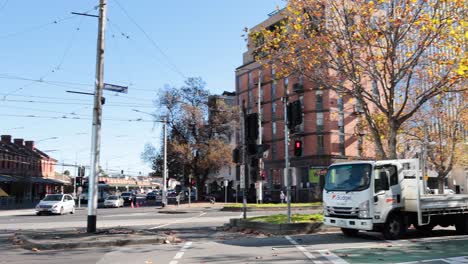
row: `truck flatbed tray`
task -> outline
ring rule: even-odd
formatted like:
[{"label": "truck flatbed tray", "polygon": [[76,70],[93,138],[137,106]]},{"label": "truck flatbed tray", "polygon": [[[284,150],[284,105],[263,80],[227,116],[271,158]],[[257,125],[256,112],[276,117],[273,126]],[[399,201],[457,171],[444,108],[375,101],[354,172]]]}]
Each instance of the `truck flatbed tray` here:
[{"label": "truck flatbed tray", "polygon": [[425,195],[421,196],[421,210],[424,211],[440,210],[449,209],[463,209],[468,210],[468,195],[462,194],[446,194],[444,195]]}]

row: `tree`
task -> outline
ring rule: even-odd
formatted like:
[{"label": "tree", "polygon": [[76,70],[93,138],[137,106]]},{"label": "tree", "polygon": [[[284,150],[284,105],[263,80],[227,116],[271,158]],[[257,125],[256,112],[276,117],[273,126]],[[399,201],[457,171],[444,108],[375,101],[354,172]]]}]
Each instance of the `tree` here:
[{"label": "tree", "polygon": [[[188,78],[183,86],[179,88],[173,87],[168,87],[163,91],[158,100],[159,108],[159,113],[168,117],[168,167],[171,175],[177,176],[188,185],[189,174],[195,180],[198,190],[202,190],[205,183],[211,173],[216,173],[221,168],[231,163],[231,147],[223,138],[232,136],[233,129],[227,125],[236,119],[234,109],[222,103],[213,108],[209,103],[209,93],[205,88],[205,84],[201,78]],[[154,157],[146,160],[153,160],[153,167],[158,172],[162,172],[162,151],[157,152],[148,147],[143,157]]]},{"label": "tree", "polygon": [[448,92],[457,92],[467,88],[468,63],[465,34],[466,23],[465,0],[353,0],[290,0],[282,14],[284,18],[277,25],[249,33],[250,45],[255,45],[255,59],[266,67],[274,67],[278,77],[294,74],[305,77],[313,82],[317,89],[332,89],[352,96],[363,109],[367,127],[377,148],[378,158],[396,158],[398,133],[404,123],[408,120],[430,99]]},{"label": "tree", "polygon": [[416,141],[417,145],[426,147],[429,164],[432,165],[437,174],[439,194],[443,192],[446,177],[452,170],[455,165],[465,165],[468,158],[465,145],[466,137],[466,133],[468,129],[468,94],[466,93],[451,93],[436,97],[430,100],[426,106],[420,109],[406,125],[403,134],[407,136],[406,139]]}]

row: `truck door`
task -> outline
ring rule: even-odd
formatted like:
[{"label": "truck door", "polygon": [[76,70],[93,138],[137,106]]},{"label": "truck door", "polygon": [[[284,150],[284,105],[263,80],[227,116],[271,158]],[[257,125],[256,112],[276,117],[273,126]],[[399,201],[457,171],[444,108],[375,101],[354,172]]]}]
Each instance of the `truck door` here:
[{"label": "truck door", "polygon": [[393,207],[393,188],[390,187],[390,168],[395,166],[385,165],[383,166],[376,166],[374,172],[374,221],[377,223],[384,223],[388,214]]}]

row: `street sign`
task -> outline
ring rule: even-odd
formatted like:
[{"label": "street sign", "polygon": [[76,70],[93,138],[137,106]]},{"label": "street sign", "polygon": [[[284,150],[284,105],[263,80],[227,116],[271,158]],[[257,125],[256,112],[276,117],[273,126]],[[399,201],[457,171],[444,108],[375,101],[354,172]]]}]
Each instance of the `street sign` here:
[{"label": "street sign", "polygon": [[228,185],[228,180],[224,180],[224,186],[227,187]]},{"label": "street sign", "polygon": [[128,93],[128,87],[115,85],[111,84],[104,83],[103,90],[113,91],[115,92],[124,93]]},{"label": "street sign", "polygon": [[240,165],[240,187],[241,189],[245,189],[245,165]]}]

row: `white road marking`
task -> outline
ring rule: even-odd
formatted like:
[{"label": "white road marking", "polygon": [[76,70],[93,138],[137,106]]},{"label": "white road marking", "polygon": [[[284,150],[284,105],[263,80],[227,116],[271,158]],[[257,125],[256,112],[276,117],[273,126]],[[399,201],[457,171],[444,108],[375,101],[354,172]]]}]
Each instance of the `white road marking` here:
[{"label": "white road marking", "polygon": [[169,264],[178,264],[178,260],[180,260],[183,256],[186,250],[189,249],[192,244],[192,242],[186,242],[182,248],[177,252],[173,259],[173,260],[170,261]]},{"label": "white road marking", "polygon": [[161,225],[150,228],[150,230],[156,229],[166,226],[179,223],[184,222],[184,221],[200,217],[206,214],[206,212],[203,212],[201,213],[197,216],[192,217],[188,218],[186,218],[174,221],[174,222]]},{"label": "white road marking", "polygon": [[315,256],[314,256],[303,247],[298,244],[298,242],[297,242],[289,236],[285,236],[286,239],[292,244],[308,258],[312,260],[313,259],[315,259]]},{"label": "white road marking", "polygon": [[322,256],[326,258],[331,262],[334,264],[346,264],[349,262],[347,262],[343,259],[337,256],[328,250],[318,250],[318,251]]}]

